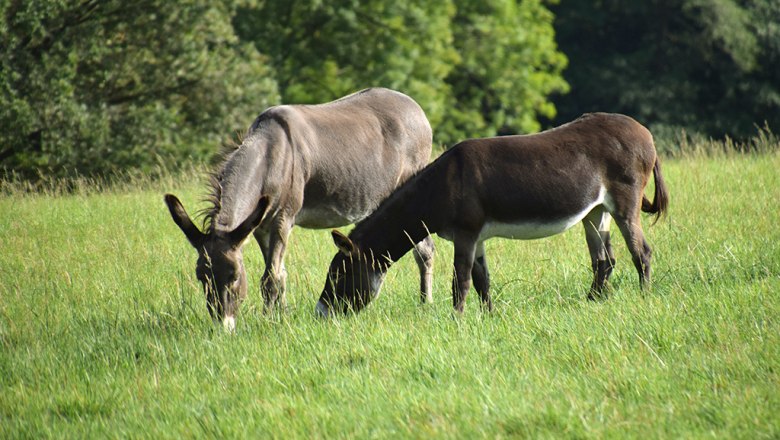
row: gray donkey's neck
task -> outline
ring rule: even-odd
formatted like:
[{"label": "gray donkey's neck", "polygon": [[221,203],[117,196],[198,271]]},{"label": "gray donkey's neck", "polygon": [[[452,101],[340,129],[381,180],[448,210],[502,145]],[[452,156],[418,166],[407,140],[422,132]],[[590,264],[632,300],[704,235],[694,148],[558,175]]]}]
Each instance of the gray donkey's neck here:
[{"label": "gray donkey's neck", "polygon": [[212,215],[211,230],[216,231],[228,232],[233,230],[249,216],[256,206],[262,191],[266,165],[264,158],[265,143],[260,136],[254,136],[245,140],[240,147],[228,156],[212,185],[219,185],[215,189],[215,207]]}]

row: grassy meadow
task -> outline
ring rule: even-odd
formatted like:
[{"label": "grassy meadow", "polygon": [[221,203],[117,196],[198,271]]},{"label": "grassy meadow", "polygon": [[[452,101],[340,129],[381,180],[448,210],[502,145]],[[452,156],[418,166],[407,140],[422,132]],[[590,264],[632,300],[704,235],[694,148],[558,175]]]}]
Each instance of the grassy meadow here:
[{"label": "grassy meadow", "polygon": [[178,194],[191,213],[197,210],[205,180],[196,172],[152,182],[136,180],[102,189],[86,182],[66,194],[26,191],[21,184],[5,183],[0,203],[0,438],[210,438],[214,437],[293,438],[501,437],[564,438],[780,438],[780,153],[695,155],[665,160],[663,170],[671,195],[670,216],[645,230],[654,252],[654,287],[645,295],[638,290],[637,276],[616,226],[612,230],[618,260],[609,300],[595,303],[585,300],[592,274],[581,226],[549,239],[522,242],[495,239],[486,243],[496,311],[480,312],[476,293],[470,293],[463,317],[452,319],[450,292],[452,244],[437,238],[434,305],[418,306],[416,266],[410,254],[390,269],[381,297],[360,315],[323,322],[312,314],[334,248],[327,231],[294,230],[287,259],[289,312],[264,317],[258,285],[262,269],[259,248],[252,242],[244,249],[252,292],[241,310],[235,335],[213,328],[194,271],[195,253],[169,216],[161,197],[165,191]]}]

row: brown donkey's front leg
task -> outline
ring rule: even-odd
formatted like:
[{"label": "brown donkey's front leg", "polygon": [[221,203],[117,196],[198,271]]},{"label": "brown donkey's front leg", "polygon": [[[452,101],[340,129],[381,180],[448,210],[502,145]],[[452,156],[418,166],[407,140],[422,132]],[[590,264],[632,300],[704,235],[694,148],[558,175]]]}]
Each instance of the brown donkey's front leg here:
[{"label": "brown donkey's front leg", "polygon": [[472,277],[474,288],[480,296],[482,303],[483,309],[489,312],[493,310],[493,307],[490,292],[490,279],[487,261],[485,256],[484,243],[481,242],[477,244],[472,272]]},{"label": "brown donkey's front leg", "polygon": [[464,309],[465,301],[468,292],[471,286],[471,275],[474,264],[476,245],[476,240],[464,237],[459,237],[456,235],[454,242],[454,271],[452,285],[453,304],[454,310],[458,313],[462,313]]}]

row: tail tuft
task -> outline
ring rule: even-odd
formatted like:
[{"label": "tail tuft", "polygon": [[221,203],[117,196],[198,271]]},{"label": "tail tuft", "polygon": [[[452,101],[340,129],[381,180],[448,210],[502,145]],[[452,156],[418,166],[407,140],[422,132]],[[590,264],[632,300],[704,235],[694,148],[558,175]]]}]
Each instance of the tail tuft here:
[{"label": "tail tuft", "polygon": [[669,199],[669,195],[661,172],[660,161],[657,157],[653,169],[655,185],[654,199],[652,203],[645,197],[643,197],[641,209],[644,212],[655,215],[654,224],[668,211]]}]

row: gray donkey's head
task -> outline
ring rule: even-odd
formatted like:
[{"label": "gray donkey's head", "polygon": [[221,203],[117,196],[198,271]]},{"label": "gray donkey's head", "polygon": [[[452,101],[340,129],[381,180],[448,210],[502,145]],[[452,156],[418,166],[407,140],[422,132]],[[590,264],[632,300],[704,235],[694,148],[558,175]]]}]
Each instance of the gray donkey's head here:
[{"label": "gray donkey's head", "polygon": [[207,302],[207,307],[212,319],[222,323],[226,329],[232,331],[235,327],[235,315],[247,292],[247,279],[241,249],[244,242],[260,224],[268,207],[268,197],[262,197],[250,215],[232,231],[220,231],[210,228],[207,233],[203,233],[195,226],[178,198],[168,193],[164,198],[173,219],[198,253],[196,272],[197,279],[202,283]]}]

